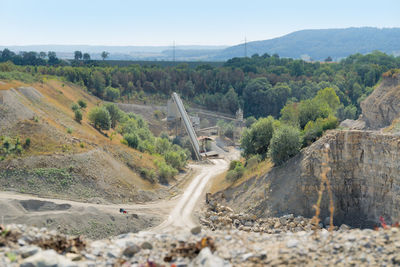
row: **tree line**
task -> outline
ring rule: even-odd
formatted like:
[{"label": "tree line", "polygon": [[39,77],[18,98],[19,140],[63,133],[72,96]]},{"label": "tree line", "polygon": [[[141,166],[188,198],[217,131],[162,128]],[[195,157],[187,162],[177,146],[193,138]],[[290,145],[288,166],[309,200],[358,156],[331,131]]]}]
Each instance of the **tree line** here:
[{"label": "tree line", "polygon": [[[216,67],[206,64],[201,65],[194,69],[185,64],[169,67],[150,65],[141,66],[133,64],[125,67],[93,64],[73,64],[69,66],[61,64],[49,64],[26,69],[33,74],[54,75],[63,77],[67,80],[85,87],[96,96],[111,101],[129,101],[134,100],[143,101],[154,98],[168,98],[173,91],[177,92],[188,101],[203,106],[207,109],[234,114],[239,107],[243,108],[245,117],[254,116],[255,118],[271,116],[279,117],[281,109],[289,102],[294,103],[313,98],[318,91],[327,87],[333,88],[339,98],[342,105],[339,109],[338,114],[339,119],[356,118],[360,113],[360,102],[372,92],[374,86],[379,80],[382,74],[390,69],[400,68],[400,57],[395,57],[376,51],[366,55],[357,54],[349,56],[337,63],[333,62],[309,62],[265,54],[261,56],[256,54],[251,57],[230,59],[221,67]],[[10,58],[8,53],[3,50],[0,61],[6,61]],[[77,62],[81,54],[77,53]]]}]

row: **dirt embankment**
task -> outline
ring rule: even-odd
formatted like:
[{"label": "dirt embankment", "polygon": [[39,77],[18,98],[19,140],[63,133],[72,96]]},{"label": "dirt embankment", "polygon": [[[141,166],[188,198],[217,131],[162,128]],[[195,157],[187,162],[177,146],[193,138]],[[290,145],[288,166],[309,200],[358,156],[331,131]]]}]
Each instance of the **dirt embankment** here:
[{"label": "dirt embankment", "polygon": [[[28,137],[31,145],[24,148],[22,153],[11,153],[0,159],[0,190],[12,190],[24,193],[33,193],[43,196],[90,201],[94,199],[104,199],[110,202],[140,202],[149,201],[170,196],[169,188],[156,183],[151,183],[140,175],[143,169],[156,169],[153,156],[132,149],[120,143],[122,137],[118,133],[113,138],[109,138],[111,132],[102,134],[93,128],[88,121],[88,110],[101,103],[99,99],[89,94],[81,88],[71,84],[65,84],[56,80],[49,80],[45,82],[28,85],[10,83],[9,87],[5,81],[0,93],[0,137],[19,138],[22,145]],[[87,108],[83,110],[83,119],[81,123],[75,121],[71,105],[80,99],[87,101]]]}]

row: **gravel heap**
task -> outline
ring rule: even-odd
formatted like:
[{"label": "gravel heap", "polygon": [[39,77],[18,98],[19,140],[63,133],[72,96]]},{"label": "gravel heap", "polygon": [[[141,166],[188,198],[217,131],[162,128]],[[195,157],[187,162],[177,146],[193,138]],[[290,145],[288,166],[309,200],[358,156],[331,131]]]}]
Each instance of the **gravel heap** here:
[{"label": "gravel heap", "polygon": [[230,229],[213,231],[199,227],[194,228],[190,231],[181,231],[165,234],[158,234],[146,232],[124,234],[110,239],[92,241],[60,235],[55,232],[21,225],[9,225],[1,230],[0,239],[0,266],[44,266],[166,266],[260,266],[269,265],[274,266],[283,265],[330,266],[334,265],[347,266],[393,266],[400,265],[400,228],[379,229],[378,231],[353,229],[335,231],[331,233],[324,229],[314,231],[286,232],[272,234],[241,231],[237,229]]},{"label": "gravel heap", "polygon": [[[199,218],[200,224],[212,230],[238,229],[248,232],[261,232],[271,234],[285,232],[291,232],[310,231],[315,228],[311,223],[311,219],[300,216],[295,217],[293,214],[285,215],[281,217],[262,218],[258,219],[253,215],[241,213],[235,213],[230,207],[219,205],[221,204],[211,202],[206,206],[206,210],[202,212]],[[344,228],[348,229],[349,227],[343,224],[340,228],[344,229]],[[321,223],[317,228],[321,228],[325,226]]]}]

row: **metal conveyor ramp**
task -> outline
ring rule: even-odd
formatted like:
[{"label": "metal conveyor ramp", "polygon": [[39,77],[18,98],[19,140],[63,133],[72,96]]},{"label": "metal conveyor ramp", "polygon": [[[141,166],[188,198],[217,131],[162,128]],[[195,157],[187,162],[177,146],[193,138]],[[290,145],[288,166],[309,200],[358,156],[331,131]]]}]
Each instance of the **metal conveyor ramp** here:
[{"label": "metal conveyor ramp", "polygon": [[183,121],[184,126],[186,131],[188,135],[194,151],[196,156],[197,160],[201,160],[200,150],[200,146],[195,132],[190,119],[185,109],[182,101],[178,94],[174,92],[172,95],[172,98],[174,102]]}]

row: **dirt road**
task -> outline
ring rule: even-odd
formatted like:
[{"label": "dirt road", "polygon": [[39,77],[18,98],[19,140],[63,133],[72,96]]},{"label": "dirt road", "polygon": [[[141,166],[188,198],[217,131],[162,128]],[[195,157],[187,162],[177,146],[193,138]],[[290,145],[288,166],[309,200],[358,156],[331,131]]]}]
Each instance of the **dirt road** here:
[{"label": "dirt road", "polygon": [[[20,223],[53,229],[70,234],[83,234],[95,239],[130,231],[135,232],[145,229],[155,232],[164,232],[176,229],[190,228],[194,226],[192,215],[196,205],[204,195],[204,191],[211,178],[223,171],[228,165],[227,161],[220,159],[213,159],[211,164],[194,164],[190,166],[194,171],[194,176],[182,195],[171,199],[142,204],[99,204],[78,202],[66,200],[41,198],[31,195],[12,192],[0,192],[0,223]],[[120,207],[125,209],[129,212],[123,215],[119,211]]]},{"label": "dirt road", "polygon": [[214,165],[196,165],[192,167],[200,169],[200,172],[195,176],[190,184],[187,188],[184,193],[175,207],[171,212],[166,220],[163,223],[150,230],[156,232],[166,232],[172,230],[182,230],[182,229],[194,227],[195,225],[192,218],[193,212],[196,207],[196,204],[200,201],[202,196],[206,194],[204,191],[207,184],[209,183],[210,179],[214,177],[225,170],[228,164],[226,160],[220,159],[211,160]]}]

